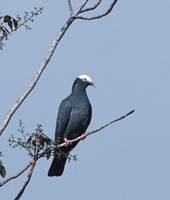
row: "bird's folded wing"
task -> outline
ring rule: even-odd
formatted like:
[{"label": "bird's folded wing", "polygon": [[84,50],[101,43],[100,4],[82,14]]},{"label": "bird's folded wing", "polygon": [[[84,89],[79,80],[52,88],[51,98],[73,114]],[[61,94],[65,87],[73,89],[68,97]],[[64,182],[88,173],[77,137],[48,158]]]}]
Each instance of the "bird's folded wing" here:
[{"label": "bird's folded wing", "polygon": [[56,130],[55,135],[56,139],[61,139],[61,142],[63,142],[63,139],[64,133],[66,129],[70,118],[70,114],[72,106],[71,101],[67,98],[61,102],[59,109],[57,121],[56,126]]}]

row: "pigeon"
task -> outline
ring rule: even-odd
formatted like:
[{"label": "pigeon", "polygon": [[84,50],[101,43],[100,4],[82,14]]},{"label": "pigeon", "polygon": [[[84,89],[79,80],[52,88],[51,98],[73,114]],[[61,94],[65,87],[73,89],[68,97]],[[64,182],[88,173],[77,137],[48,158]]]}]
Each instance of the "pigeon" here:
[{"label": "pigeon", "polygon": [[83,140],[86,136],[85,132],[91,120],[92,112],[91,104],[90,103],[86,93],[86,88],[91,85],[91,86],[95,86],[94,85],[90,77],[86,75],[79,75],[75,80],[72,87],[72,91],[70,95],[62,101],[59,108],[57,120],[56,124],[55,139],[56,144],[60,144],[64,142],[65,142],[65,146],[60,149],[56,149],[54,153],[54,157],[50,168],[48,172],[48,176],[61,176],[63,173],[68,154],[69,154],[72,149],[79,143],[77,142],[71,143],[71,140],[79,136],[80,136]]}]

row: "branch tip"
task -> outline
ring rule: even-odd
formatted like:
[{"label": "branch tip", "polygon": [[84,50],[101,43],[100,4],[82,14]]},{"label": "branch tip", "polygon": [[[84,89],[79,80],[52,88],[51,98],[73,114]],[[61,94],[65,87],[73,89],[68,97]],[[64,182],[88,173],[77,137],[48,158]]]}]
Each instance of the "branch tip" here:
[{"label": "branch tip", "polygon": [[135,110],[134,110],[130,111],[130,112],[126,114],[127,116],[135,112]]}]

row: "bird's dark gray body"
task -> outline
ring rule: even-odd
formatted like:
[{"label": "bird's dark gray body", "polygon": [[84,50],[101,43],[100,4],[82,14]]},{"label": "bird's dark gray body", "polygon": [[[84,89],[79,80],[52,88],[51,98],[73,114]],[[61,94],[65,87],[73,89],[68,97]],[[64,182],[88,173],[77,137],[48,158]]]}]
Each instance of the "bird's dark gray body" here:
[{"label": "bird's dark gray body", "polygon": [[[71,95],[70,95],[65,99],[61,102],[59,109],[56,126],[55,138],[58,143],[59,144],[64,142],[65,140],[63,139],[71,140],[77,137],[82,135],[86,130],[91,120],[92,112],[91,104],[90,103],[86,93],[86,88],[88,85],[92,85],[92,83],[87,81],[84,81],[79,78],[77,78],[74,83],[73,86]],[[48,173],[48,176],[61,176],[64,170],[65,163],[67,158],[63,156],[59,158],[55,156],[52,163]],[[67,153],[69,152],[76,146],[78,142],[76,142],[71,145],[61,148],[61,152]]]}]

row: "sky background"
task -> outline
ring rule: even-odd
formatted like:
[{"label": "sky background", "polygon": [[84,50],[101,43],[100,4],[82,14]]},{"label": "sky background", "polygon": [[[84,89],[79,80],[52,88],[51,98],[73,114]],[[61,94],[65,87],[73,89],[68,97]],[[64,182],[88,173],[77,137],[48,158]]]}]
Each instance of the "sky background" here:
[{"label": "sky background", "polygon": [[[38,124],[42,124],[45,134],[52,138],[54,137],[56,119],[60,101],[70,94],[73,82],[78,75],[83,74],[90,75],[97,88],[88,87],[87,91],[93,110],[93,116],[88,131],[95,129],[109,121],[135,109],[135,113],[127,118],[112,125],[80,142],[72,154],[78,154],[78,161],[66,164],[63,176],[50,178],[46,175],[53,159],[39,159],[30,182],[21,199],[25,200],[36,199],[56,199],[65,200],[69,198],[76,200],[84,200],[88,199],[99,200],[106,198],[118,200],[170,200],[170,126],[169,117],[170,109],[169,105],[170,99],[170,9],[170,0],[155,1],[147,0],[142,1],[136,0],[123,1],[119,0],[111,13],[107,16],[99,20],[89,21],[78,20],[73,23],[60,42],[52,58],[40,79],[37,85],[15,114],[0,139],[0,150],[4,153],[3,162],[7,171],[6,177],[13,175],[25,166],[31,159],[24,150],[14,149],[8,146],[7,140],[11,134],[20,137],[18,130],[20,118],[24,123],[25,131],[31,133]],[[31,11],[36,7],[44,7],[44,12],[31,23],[32,31],[27,31],[23,28],[12,34],[0,54],[0,89],[1,93],[0,110],[0,121],[2,122],[9,110],[31,82],[36,72],[46,55],[53,41],[69,16],[67,1],[60,0],[43,1],[1,0],[1,15],[10,15],[15,18],[17,14],[24,15],[24,11]],[[16,179],[9,182],[0,189],[0,198],[7,200],[14,199],[23,185],[29,170]],[[86,16],[90,16],[105,11],[112,1],[105,1],[99,9]],[[73,4],[75,10],[82,1]],[[4,180],[0,176],[0,181]]]}]

